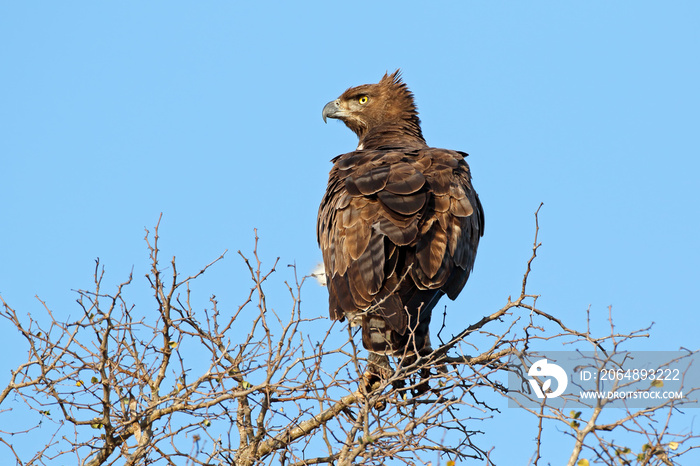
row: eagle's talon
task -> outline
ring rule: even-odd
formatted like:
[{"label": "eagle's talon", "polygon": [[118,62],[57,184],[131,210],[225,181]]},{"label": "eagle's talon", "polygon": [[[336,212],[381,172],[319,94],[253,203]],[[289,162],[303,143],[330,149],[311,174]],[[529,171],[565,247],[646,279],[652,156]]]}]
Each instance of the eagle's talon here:
[{"label": "eagle's talon", "polygon": [[381,377],[376,373],[368,370],[363,373],[362,378],[362,382],[367,393],[370,393],[378,389],[381,383]]}]

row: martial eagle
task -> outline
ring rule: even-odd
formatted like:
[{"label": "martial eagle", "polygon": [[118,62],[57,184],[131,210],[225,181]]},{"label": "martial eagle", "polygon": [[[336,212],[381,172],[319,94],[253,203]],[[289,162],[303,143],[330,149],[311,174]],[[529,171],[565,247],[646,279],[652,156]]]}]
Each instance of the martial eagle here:
[{"label": "martial eagle", "polygon": [[349,319],[352,325],[361,325],[363,346],[370,352],[370,360],[382,367],[387,355],[427,354],[431,351],[429,331],[432,310],[444,294],[454,300],[463,288],[473,267],[479,241],[484,232],[484,213],[478,196],[472,186],[470,171],[463,152],[429,147],[423,137],[413,95],[397,71],[386,75],[376,84],[368,84],[350,88],[323,108],[323,119],[332,118],[342,120],[359,138],[357,150],[334,157],[327,189],[320,206],[317,223],[318,242],[322,251],[329,295],[329,309],[332,320]]}]

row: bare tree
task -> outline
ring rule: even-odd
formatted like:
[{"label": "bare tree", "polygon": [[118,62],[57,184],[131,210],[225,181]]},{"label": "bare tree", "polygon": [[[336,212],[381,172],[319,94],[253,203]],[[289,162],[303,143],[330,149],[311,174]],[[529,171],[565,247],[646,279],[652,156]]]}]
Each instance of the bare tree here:
[{"label": "bare tree", "polygon": [[[355,328],[330,325],[327,318],[306,318],[301,308],[301,292],[307,276],[286,285],[290,308],[283,313],[268,305],[265,289],[278,264],[264,267],[259,258],[257,236],[251,259],[239,252],[251,280],[251,289],[237,308],[223,307],[213,295],[206,310],[195,309],[190,284],[223,258],[225,253],[192,275],[179,275],[174,257],[165,267],[160,264],[158,225],[152,233],[146,233],[151,269],[147,277],[153,295],[153,315],[140,311],[126,299],[125,291],[132,283],[132,276],[111,291],[104,291],[104,270],[97,260],[92,291],[78,290],[79,318],[63,322],[45,305],[46,321],[21,315],[3,300],[5,321],[26,339],[28,359],[13,371],[0,399],[3,408],[10,397],[21,401],[15,409],[38,419],[30,429],[0,428],[0,440],[18,464],[42,464],[129,465],[136,464],[241,465],[380,464],[453,463],[475,458],[491,465],[491,446],[481,444],[478,435],[485,419],[497,413],[497,401],[510,396],[503,376],[518,369],[512,361],[522,358],[537,341],[553,339],[600,348],[612,342],[607,354],[615,354],[620,344],[641,333],[617,334],[611,324],[611,334],[595,339],[589,330],[578,332],[536,306],[537,296],[527,291],[527,281],[539,246],[537,236],[517,298],[452,336],[431,354],[408,363],[394,364],[395,372],[369,386],[363,381],[367,354],[356,345]],[[674,459],[696,447],[692,431],[669,439],[670,418],[679,403],[674,401],[644,412],[628,412],[613,422],[599,423],[603,403],[594,406],[584,426],[583,416],[557,409],[531,410],[536,419],[537,449],[531,463],[539,464],[546,446],[541,441],[547,423],[560,423],[576,443],[569,464],[576,464],[588,453],[591,461],[617,465],[633,451],[604,436],[618,429],[644,437],[649,446],[637,456],[638,464],[673,464]],[[53,428],[48,442],[34,451],[16,451],[12,438],[37,433],[40,425],[42,434]],[[663,415],[667,423],[651,428],[643,422]],[[475,352],[469,341],[475,336],[488,343]]]}]

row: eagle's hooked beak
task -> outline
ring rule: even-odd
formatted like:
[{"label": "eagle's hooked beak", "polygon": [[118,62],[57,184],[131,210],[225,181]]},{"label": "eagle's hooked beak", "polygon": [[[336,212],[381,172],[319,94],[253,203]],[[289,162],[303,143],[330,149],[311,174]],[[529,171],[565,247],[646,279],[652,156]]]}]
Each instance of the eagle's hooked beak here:
[{"label": "eagle's hooked beak", "polygon": [[324,107],[322,112],[322,116],[325,124],[327,122],[327,118],[340,118],[342,111],[339,106],[339,100],[337,99],[327,103]]}]

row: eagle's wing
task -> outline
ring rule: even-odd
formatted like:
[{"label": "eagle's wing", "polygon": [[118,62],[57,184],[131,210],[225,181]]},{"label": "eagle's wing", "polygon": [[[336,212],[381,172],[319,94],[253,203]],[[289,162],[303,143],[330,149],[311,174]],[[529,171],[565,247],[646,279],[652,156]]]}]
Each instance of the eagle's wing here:
[{"label": "eagle's wing", "polygon": [[477,195],[471,185],[470,172],[463,153],[441,149],[426,148],[412,151],[359,151],[337,156],[330,174],[328,189],[320,206],[317,229],[328,281],[330,316],[335,319],[371,315],[379,317],[398,335],[405,335],[412,314],[425,311],[429,323],[429,312],[444,292],[453,300],[462,289],[472,268],[484,223],[483,211]]}]

